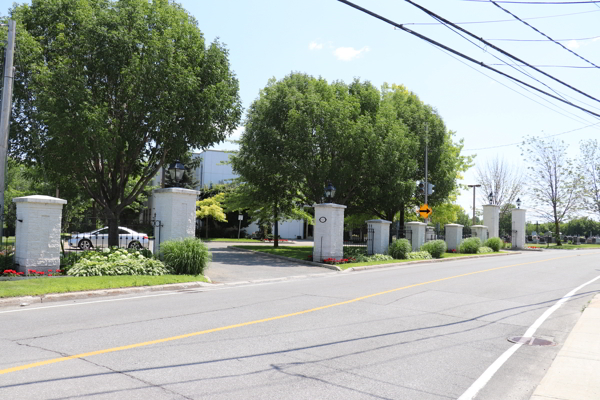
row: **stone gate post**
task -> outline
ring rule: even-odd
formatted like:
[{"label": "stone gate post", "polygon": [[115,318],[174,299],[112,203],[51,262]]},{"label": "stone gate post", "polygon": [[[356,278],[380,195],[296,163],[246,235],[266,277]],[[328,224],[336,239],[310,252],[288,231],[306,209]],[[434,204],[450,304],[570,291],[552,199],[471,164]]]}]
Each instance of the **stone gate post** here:
[{"label": "stone gate post", "polygon": [[526,209],[512,209],[512,229],[511,238],[512,248],[523,249],[526,245]]},{"label": "stone gate post", "polygon": [[[379,219],[377,220],[372,220],[366,221],[368,225],[369,229],[373,229],[373,239],[371,249],[367,248],[367,253],[370,255],[375,254],[387,254],[389,246],[389,237],[390,227],[393,222]],[[369,250],[373,251],[369,254]]]},{"label": "stone gate post", "polygon": [[473,225],[471,228],[474,237],[478,237],[481,241],[482,245],[488,238],[488,227],[484,225]]},{"label": "stone gate post", "polygon": [[486,204],[488,205],[483,205],[483,224],[488,227],[489,238],[495,237],[499,237],[499,218],[500,206],[491,204]]},{"label": "stone gate post", "polygon": [[12,198],[15,204],[17,217],[15,239],[15,262],[17,271],[26,273],[31,269],[42,271],[60,268],[60,240],[62,213],[63,205],[68,202],[63,199],[41,195]]},{"label": "stone gate post", "polygon": [[425,232],[427,224],[419,222],[414,221],[406,223],[411,231],[411,237],[412,251],[418,251],[425,241]]},{"label": "stone gate post", "polygon": [[338,259],[343,258],[343,243],[344,211],[347,206],[333,203],[314,204],[315,212],[314,241],[313,254],[313,261],[319,262],[328,258],[333,258]]},{"label": "stone gate post", "polygon": [[459,247],[462,242],[463,230],[463,225],[457,224],[445,224],[445,239],[448,250],[454,250],[458,251]]},{"label": "stone gate post", "polygon": [[190,237],[195,237],[196,213],[196,199],[199,191],[181,188],[165,188],[152,191],[155,210],[154,246],[153,251],[156,255],[159,250],[160,243],[170,240],[179,240]]}]

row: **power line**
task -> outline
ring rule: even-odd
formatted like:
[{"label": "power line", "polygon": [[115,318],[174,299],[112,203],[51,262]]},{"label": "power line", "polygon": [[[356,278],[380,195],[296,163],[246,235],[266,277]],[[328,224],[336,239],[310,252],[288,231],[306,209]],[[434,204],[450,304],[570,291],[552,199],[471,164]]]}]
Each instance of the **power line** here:
[{"label": "power line", "polygon": [[[512,146],[521,144],[523,142],[516,142],[508,144],[507,144],[489,147],[472,149],[465,149],[462,151],[472,151],[485,150],[504,147]],[[548,137],[553,137],[562,135],[574,132],[580,130],[588,128],[600,124],[600,122],[593,124],[582,127],[567,131],[552,135],[545,136]]]},{"label": "power line", "polygon": [[478,61],[445,45],[414,31],[407,28],[402,25],[392,21],[371,11],[345,0],[337,0],[347,5],[371,16],[407,32],[419,38],[435,45],[461,57],[465,59],[497,73],[544,94],[566,104],[570,105],[594,116],[600,117],[600,115],[570,102],[562,99],[534,86],[520,80],[497,69],[491,67],[480,61]]},{"label": "power line", "polygon": [[[485,40],[494,41],[506,41],[527,42],[549,42],[552,40],[545,39],[503,39],[493,38],[489,38]],[[600,38],[600,36],[596,36],[592,37],[583,38],[563,39],[556,39],[552,41],[558,42],[565,41],[581,41],[592,40]]]},{"label": "power line", "polygon": [[[595,67],[587,66],[576,66],[556,65],[534,65],[535,67],[540,68],[564,68],[585,69],[595,69]],[[495,63],[491,63],[490,66],[501,66],[520,65],[518,64],[507,64],[505,63],[501,64]],[[524,64],[520,66],[525,66]]]},{"label": "power line", "polygon": [[599,69],[600,67],[583,57],[551,38],[547,35],[520,18],[508,10],[499,5],[496,1],[490,0],[490,2],[513,17],[537,32],[550,40],[569,52],[581,59]]},{"label": "power line", "polygon": [[[540,1],[534,2],[536,1],[497,1],[500,3],[524,4],[530,5],[530,4],[553,5],[577,4],[593,4],[600,3],[600,1],[560,1],[554,2]],[[487,2],[490,0],[460,0],[467,2]]]},{"label": "power line", "polygon": [[[483,39],[478,37],[465,29],[451,22],[420,5],[410,0],[405,0],[405,1],[421,10],[435,19],[444,23],[450,25],[472,37],[480,41],[503,54],[518,62],[520,62],[526,65],[549,78],[593,100],[600,102],[598,99],[580,90],[545,72],[518,58],[489,42]],[[482,67],[483,63],[481,63]]]},{"label": "power line", "polygon": [[[575,15],[593,13],[600,12],[600,10],[592,10],[586,11],[581,12],[561,14],[546,16],[534,17],[522,18],[525,20],[543,19],[561,17]],[[496,20],[478,21],[460,22],[456,22],[457,25],[476,24],[498,23],[509,22],[517,22],[513,19],[507,19],[505,20]],[[406,23],[402,25],[439,25],[442,23],[436,22],[432,22],[430,23]],[[600,8],[600,5],[596,4],[596,6]]]}]

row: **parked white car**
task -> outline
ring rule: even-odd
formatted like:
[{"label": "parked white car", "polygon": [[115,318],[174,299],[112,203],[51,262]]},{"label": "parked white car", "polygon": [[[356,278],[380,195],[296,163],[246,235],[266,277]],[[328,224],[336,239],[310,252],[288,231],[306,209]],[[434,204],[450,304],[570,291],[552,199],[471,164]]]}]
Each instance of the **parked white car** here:
[{"label": "parked white car", "polygon": [[[68,241],[69,246],[74,247],[78,247],[83,250],[88,250],[94,248],[108,247],[108,226],[94,231],[85,233],[72,233],[71,237]],[[123,227],[119,227],[119,247],[135,248],[140,249],[149,247],[149,239],[147,235],[143,233],[139,233],[128,228]]]}]

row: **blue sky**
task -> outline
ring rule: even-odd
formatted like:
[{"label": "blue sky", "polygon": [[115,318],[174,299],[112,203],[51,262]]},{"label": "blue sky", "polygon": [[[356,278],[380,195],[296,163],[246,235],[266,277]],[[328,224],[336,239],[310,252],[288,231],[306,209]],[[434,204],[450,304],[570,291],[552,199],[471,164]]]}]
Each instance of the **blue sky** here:
[{"label": "blue sky", "polygon": [[[498,155],[512,164],[525,168],[518,146],[509,144],[521,142],[528,135],[554,135],[578,129],[558,137],[570,145],[570,153],[576,157],[580,140],[599,137],[600,127],[600,119],[527,90],[492,72],[465,61],[460,61],[420,39],[334,0],[283,1],[279,0],[222,0],[214,1],[182,0],[183,7],[198,20],[199,27],[210,42],[217,38],[229,49],[231,66],[240,81],[240,96],[246,109],[271,77],[280,79],[294,70],[331,80],[368,80],[379,87],[385,82],[405,85],[425,102],[436,108],[448,127],[464,140],[465,154],[476,154],[475,163],[484,164]],[[460,25],[466,29],[534,65],[592,66],[552,42],[515,42],[490,39],[545,39],[541,35],[489,2],[454,0],[416,0],[419,4],[453,22],[506,21]],[[555,40],[569,39],[560,43],[590,61],[600,65],[600,4],[558,5],[531,5],[502,3],[501,5]],[[478,48],[434,20],[407,2],[400,0],[354,0],[360,5],[487,64],[501,62],[492,56],[499,54],[486,47]],[[546,72],[595,97],[600,98],[599,69],[543,68]],[[536,72],[535,77],[584,107],[600,114],[600,104],[542,77]],[[508,66],[496,66],[500,70],[540,87],[538,83]],[[472,205],[472,192],[463,192],[458,201],[470,214]],[[475,167],[465,174],[464,184],[475,183]],[[0,12],[6,14],[12,2],[0,0]],[[215,147],[219,149],[234,149],[232,144],[226,143]]]}]

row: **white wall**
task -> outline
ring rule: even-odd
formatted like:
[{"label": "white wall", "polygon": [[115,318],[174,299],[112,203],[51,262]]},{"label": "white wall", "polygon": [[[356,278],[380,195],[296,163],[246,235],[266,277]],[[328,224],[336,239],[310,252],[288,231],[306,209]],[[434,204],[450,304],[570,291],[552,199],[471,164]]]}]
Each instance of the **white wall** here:
[{"label": "white wall", "polygon": [[200,165],[194,172],[195,179],[200,182],[200,188],[207,186],[218,184],[228,183],[232,179],[237,178],[237,175],[233,172],[231,164],[222,164],[223,162],[227,162],[229,159],[230,153],[221,151],[208,150],[200,153],[194,153],[193,158],[202,158],[202,161]]}]

